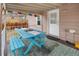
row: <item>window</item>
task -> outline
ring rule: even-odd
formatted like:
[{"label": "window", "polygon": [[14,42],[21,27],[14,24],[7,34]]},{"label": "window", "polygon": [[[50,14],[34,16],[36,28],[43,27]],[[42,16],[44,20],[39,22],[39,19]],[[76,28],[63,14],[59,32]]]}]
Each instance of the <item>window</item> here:
[{"label": "window", "polygon": [[55,13],[51,13],[50,16],[50,23],[52,24],[56,24],[57,22],[57,16],[56,18],[57,14]]},{"label": "window", "polygon": [[36,23],[37,25],[41,25],[40,17],[38,15],[36,18]]},{"label": "window", "polygon": [[40,25],[40,17],[38,17],[37,24],[38,25]]}]

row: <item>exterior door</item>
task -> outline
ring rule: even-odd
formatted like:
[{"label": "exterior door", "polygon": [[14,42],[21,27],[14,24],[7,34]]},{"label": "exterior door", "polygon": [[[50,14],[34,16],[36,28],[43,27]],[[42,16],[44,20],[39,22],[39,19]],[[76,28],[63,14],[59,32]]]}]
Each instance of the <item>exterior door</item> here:
[{"label": "exterior door", "polygon": [[58,36],[59,38],[59,9],[55,9],[53,10],[48,12],[48,16],[49,24],[48,22],[49,26],[47,27],[49,27],[49,31],[48,31],[50,35]]}]

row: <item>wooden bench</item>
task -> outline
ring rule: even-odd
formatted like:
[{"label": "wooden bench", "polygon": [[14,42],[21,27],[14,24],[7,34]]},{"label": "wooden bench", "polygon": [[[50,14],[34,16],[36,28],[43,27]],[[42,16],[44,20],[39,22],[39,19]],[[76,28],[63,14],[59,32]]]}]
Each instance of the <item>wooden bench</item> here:
[{"label": "wooden bench", "polygon": [[13,36],[10,38],[10,48],[11,52],[15,55],[23,55],[23,50],[22,50],[25,46],[25,45],[22,41],[22,40]]}]

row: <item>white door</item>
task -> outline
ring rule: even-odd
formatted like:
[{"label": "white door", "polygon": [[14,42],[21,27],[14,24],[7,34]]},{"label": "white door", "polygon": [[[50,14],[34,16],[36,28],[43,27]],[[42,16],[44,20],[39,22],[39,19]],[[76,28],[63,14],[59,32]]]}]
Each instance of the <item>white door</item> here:
[{"label": "white door", "polygon": [[54,9],[56,10],[49,11],[48,14],[48,18],[49,22],[48,20],[49,24],[48,22],[49,26],[47,27],[49,27],[49,31],[48,31],[50,35],[58,36],[59,38],[59,9]]}]

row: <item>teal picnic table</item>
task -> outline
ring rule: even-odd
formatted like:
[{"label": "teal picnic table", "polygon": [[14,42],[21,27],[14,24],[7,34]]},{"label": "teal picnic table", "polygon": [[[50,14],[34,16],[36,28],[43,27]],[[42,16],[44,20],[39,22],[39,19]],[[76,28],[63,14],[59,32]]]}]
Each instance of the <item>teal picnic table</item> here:
[{"label": "teal picnic table", "polygon": [[[44,32],[40,32],[39,34],[34,34],[34,33],[30,31],[28,32],[24,30],[20,29],[15,29],[15,31],[19,33],[23,41],[24,39],[26,42],[26,40],[30,41],[30,44],[29,44],[27,49],[24,54],[27,55],[30,50],[31,50],[33,46],[36,46],[40,48],[45,44],[44,39],[46,37]],[[37,41],[38,41],[38,42],[37,43]]]},{"label": "teal picnic table", "polygon": [[14,56],[15,55],[21,55],[19,56],[24,55],[23,52],[22,48],[26,47],[25,46],[25,45],[22,41],[22,40],[14,36],[11,36],[10,41],[10,46],[9,44],[10,49]]}]

